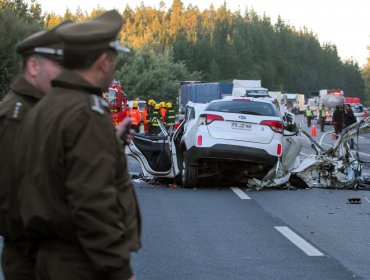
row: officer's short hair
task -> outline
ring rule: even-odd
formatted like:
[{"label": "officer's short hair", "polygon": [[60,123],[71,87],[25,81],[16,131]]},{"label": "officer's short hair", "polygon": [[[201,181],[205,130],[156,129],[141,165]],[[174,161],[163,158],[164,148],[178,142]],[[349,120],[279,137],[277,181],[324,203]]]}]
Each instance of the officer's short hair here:
[{"label": "officer's short hair", "polygon": [[102,54],[106,52],[110,55],[114,54],[117,52],[113,49],[91,50],[85,51],[73,49],[67,49],[67,47],[64,51],[64,59],[63,64],[64,68],[71,70],[82,70],[89,69],[97,60]]},{"label": "officer's short hair", "polygon": [[[48,59],[48,58],[41,55],[34,53],[30,53],[32,54],[29,54],[22,56],[21,65],[21,73],[24,74],[27,67],[28,61],[32,58],[36,58],[41,64],[43,58],[44,59]],[[62,64],[61,60],[60,62],[59,60],[58,63]],[[56,59],[55,61],[57,61]]]}]

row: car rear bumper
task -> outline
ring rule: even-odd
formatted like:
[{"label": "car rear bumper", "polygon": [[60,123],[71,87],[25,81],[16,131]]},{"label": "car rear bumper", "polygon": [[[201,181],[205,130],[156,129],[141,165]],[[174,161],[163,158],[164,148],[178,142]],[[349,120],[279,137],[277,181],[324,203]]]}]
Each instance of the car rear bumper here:
[{"label": "car rear bumper", "polygon": [[271,165],[275,165],[279,157],[268,154],[265,150],[251,147],[247,147],[237,146],[222,144],[217,144],[210,147],[197,147],[193,146],[187,151],[189,160],[193,164],[197,164],[198,159],[211,159],[230,160],[250,162],[261,163],[265,163]]}]

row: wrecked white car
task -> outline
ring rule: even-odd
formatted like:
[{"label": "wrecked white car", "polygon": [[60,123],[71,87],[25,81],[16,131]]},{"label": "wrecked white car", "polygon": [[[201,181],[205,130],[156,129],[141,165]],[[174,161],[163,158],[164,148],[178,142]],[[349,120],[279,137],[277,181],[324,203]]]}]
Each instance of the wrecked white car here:
[{"label": "wrecked white car", "polygon": [[126,149],[126,154],[136,159],[141,165],[144,177],[148,176],[172,178],[181,183],[183,187],[192,188],[200,184],[218,184],[247,183],[247,179],[254,178],[262,179],[279,160],[283,149],[283,133],[285,125],[280,113],[271,101],[258,98],[235,98],[231,97],[213,101],[207,104],[189,103],[186,108],[185,119],[174,133],[169,136],[162,126],[162,136],[149,136],[136,133],[131,144]]}]

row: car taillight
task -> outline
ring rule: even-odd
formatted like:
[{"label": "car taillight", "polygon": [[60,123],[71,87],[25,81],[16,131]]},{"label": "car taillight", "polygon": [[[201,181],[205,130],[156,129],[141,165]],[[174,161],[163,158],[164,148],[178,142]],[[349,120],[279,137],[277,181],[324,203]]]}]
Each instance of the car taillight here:
[{"label": "car taillight", "polygon": [[202,135],[198,135],[197,140],[197,144],[198,146],[202,146]]},{"label": "car taillight", "polygon": [[281,133],[283,132],[283,126],[281,121],[269,120],[265,120],[260,122],[260,125],[265,125],[269,126],[272,130],[276,132]]},{"label": "car taillight", "polygon": [[280,144],[278,144],[277,149],[277,154],[278,156],[282,154],[282,145]]},{"label": "car taillight", "polygon": [[199,116],[205,119],[205,124],[208,125],[214,121],[224,121],[224,118],[222,116],[211,114],[203,114]]}]

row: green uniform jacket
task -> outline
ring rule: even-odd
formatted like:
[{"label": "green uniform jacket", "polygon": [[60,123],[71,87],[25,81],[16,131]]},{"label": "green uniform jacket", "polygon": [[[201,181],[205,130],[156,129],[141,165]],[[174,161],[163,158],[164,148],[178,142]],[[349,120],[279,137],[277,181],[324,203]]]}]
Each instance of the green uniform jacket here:
[{"label": "green uniform jacket", "polygon": [[19,182],[16,176],[16,171],[18,167],[15,162],[15,154],[19,152],[15,143],[22,123],[25,119],[29,111],[44,95],[44,94],[33,86],[25,79],[21,76],[18,76],[12,85],[10,92],[6,95],[4,99],[0,104],[0,145],[1,149],[0,156],[0,235],[4,236],[7,241],[16,241],[25,240],[25,236],[20,215],[18,210],[19,208],[17,201],[17,193]]},{"label": "green uniform jacket", "polygon": [[159,127],[159,125],[157,121],[158,120],[162,121],[162,116],[160,110],[158,109],[156,110],[154,110],[152,115],[150,119],[150,121],[153,127],[154,126]]},{"label": "green uniform jacket", "polygon": [[21,213],[27,232],[31,238],[39,240],[41,244],[46,240],[57,240],[81,247],[91,261],[96,270],[105,273],[104,279],[126,279],[132,275],[130,264],[130,252],[140,248],[140,215],[136,197],[127,168],[127,162],[110,117],[107,103],[99,96],[101,91],[90,84],[72,71],[64,70],[53,82],[54,89],[37,104],[25,122],[19,145],[25,147],[22,174],[23,178],[20,191]]},{"label": "green uniform jacket", "polygon": [[173,109],[168,109],[166,113],[165,120],[166,125],[169,126],[174,125],[175,123],[175,117],[176,117],[175,113]]},{"label": "green uniform jacket", "polygon": [[154,110],[153,106],[149,105],[148,104],[147,111],[147,119],[148,123],[151,123],[151,120]]}]

